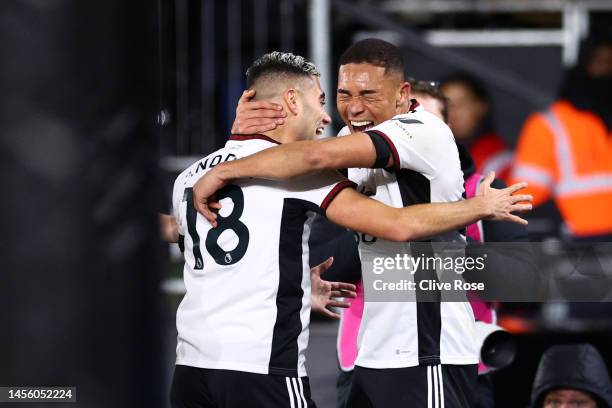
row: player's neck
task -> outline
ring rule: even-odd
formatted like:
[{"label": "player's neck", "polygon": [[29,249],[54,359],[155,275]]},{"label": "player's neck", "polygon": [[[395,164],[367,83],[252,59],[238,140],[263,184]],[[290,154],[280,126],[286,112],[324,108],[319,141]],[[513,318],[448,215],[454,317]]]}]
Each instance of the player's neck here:
[{"label": "player's neck", "polygon": [[410,104],[410,100],[407,100],[406,102],[400,105],[396,108],[396,115],[404,114],[409,112]]},{"label": "player's neck", "polygon": [[277,128],[263,133],[265,135],[275,140],[280,143],[288,143],[293,142],[298,140],[297,135],[292,126],[286,124]]}]

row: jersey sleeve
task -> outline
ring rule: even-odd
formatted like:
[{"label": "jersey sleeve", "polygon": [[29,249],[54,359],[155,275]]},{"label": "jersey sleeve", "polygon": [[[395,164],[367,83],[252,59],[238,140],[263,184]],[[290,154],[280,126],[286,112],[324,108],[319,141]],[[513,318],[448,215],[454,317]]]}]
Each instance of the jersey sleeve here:
[{"label": "jersey sleeve", "polygon": [[370,137],[376,150],[376,160],[372,168],[386,168],[390,158],[393,158],[393,166],[387,170],[396,171],[403,169],[408,169],[428,174],[434,171],[427,157],[432,155],[436,146],[432,142],[432,134],[436,132],[449,133],[440,136],[452,138],[452,133],[443,126],[431,123],[425,123],[417,118],[405,117],[397,117],[377,125],[366,132]]},{"label": "jersey sleeve", "polygon": [[289,191],[289,197],[299,199],[308,202],[315,206],[318,211],[324,215],[328,207],[336,196],[345,188],[356,188],[356,184],[342,176],[338,171],[330,171],[316,174],[298,179],[291,180],[291,191]]}]

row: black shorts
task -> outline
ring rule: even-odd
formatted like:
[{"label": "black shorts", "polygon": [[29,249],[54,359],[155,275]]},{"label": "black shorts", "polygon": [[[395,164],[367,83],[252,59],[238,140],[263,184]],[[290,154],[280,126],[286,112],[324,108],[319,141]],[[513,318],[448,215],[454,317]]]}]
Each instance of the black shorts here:
[{"label": "black shorts", "polygon": [[311,399],[310,387],[308,377],[287,377],[226,370],[197,368],[188,366],[176,365],[170,394],[171,406],[175,408],[243,408],[247,407],[260,408],[316,408],[315,404]]},{"label": "black shorts", "polygon": [[348,401],[347,408],[400,408],[404,407],[417,408],[470,408],[474,406],[474,398],[477,388],[477,365],[435,365],[388,369],[372,369],[355,366],[351,390]]}]

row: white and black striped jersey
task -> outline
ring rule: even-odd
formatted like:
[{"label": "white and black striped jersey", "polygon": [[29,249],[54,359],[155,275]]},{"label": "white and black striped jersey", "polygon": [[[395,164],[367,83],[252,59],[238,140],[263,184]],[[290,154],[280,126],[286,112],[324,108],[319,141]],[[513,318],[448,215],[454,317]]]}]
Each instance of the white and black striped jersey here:
[{"label": "white and black striped jersey", "polygon": [[[426,111],[414,100],[408,113],[399,115],[374,127],[368,131],[377,151],[377,162],[374,167],[385,167],[391,155],[394,162],[393,168],[349,169],[349,178],[359,185],[358,190],[392,207],[404,207],[411,204],[459,201],[464,193],[464,182],[455,140],[448,126],[436,116]],[[374,368],[392,368],[442,364],[476,364],[478,360],[478,346],[475,337],[473,312],[468,302],[368,302],[366,289],[366,299],[358,340],[358,354],[355,364],[363,367]],[[365,251],[379,257],[393,257],[398,253],[406,253],[416,257],[421,255],[423,244],[413,245],[368,238],[360,241],[360,254],[363,260]],[[465,237],[459,230],[431,238],[430,254],[436,255],[436,242],[456,242],[460,246],[465,243]],[[407,274],[407,280],[436,279],[434,271],[418,271],[413,275]],[[348,134],[344,128],[341,134]]]},{"label": "white and black striped jersey", "polygon": [[308,176],[284,182],[257,180],[241,180],[220,190],[217,196],[223,206],[219,213],[218,226],[214,228],[194,209],[192,186],[208,170],[221,162],[240,158],[273,146],[278,143],[264,135],[232,136],[223,148],[196,162],[180,174],[174,183],[173,200],[174,212],[184,244],[184,279],[187,292],[177,311],[178,344],[176,364],[211,369],[223,369],[293,377],[306,375],[304,353],[307,346],[311,296],[310,285],[308,240],[312,221],[316,213],[323,213],[338,192],[354,184],[336,174]]}]

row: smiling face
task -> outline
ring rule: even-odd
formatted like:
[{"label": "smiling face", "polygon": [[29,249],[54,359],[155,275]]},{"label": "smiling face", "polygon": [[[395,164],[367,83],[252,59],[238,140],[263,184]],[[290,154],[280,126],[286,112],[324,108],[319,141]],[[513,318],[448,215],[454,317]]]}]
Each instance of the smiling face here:
[{"label": "smiling face", "polygon": [[340,66],[338,79],[337,102],[337,108],[343,120],[349,127],[351,133],[362,132],[389,119],[398,114],[407,111],[407,105],[409,98],[410,87],[408,83],[404,82],[402,73],[385,72],[385,68],[366,63],[350,63]]},{"label": "smiling face", "polygon": [[301,108],[299,114],[299,119],[296,125],[298,135],[307,136],[308,139],[315,139],[322,134],[325,127],[331,123],[331,117],[324,111],[325,99],[325,93],[322,91],[318,77],[313,76],[310,81],[303,81],[309,83],[304,86],[300,86],[298,90],[300,96]]}]

